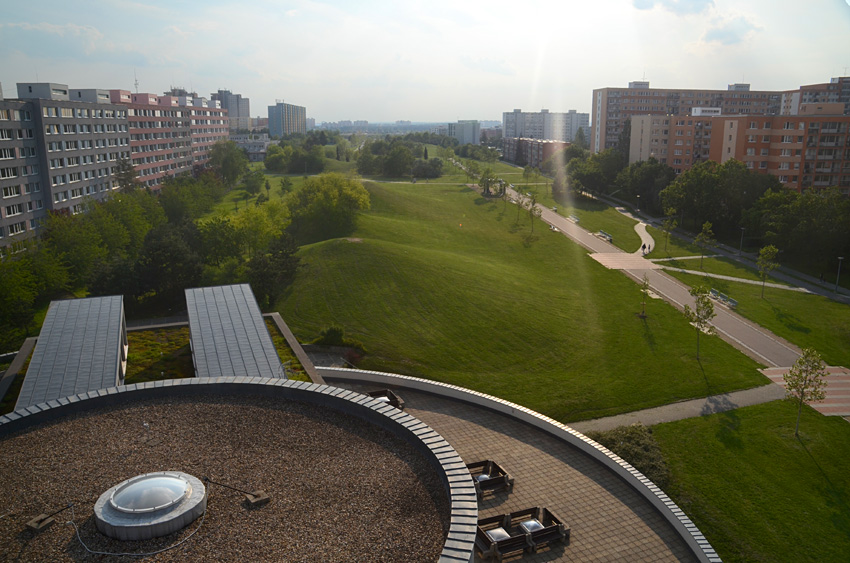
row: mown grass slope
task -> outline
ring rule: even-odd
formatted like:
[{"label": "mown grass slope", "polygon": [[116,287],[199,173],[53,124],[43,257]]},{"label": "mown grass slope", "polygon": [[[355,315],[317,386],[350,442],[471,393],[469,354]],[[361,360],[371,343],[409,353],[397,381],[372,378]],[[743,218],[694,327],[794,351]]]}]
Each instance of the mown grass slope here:
[{"label": "mown grass slope", "polygon": [[549,232],[538,219],[532,237],[528,217],[500,201],[488,201],[464,186],[368,183],[373,205],[351,238],[326,241],[302,249],[303,269],[277,306],[301,341],[314,338],[322,328],[335,324],[345,327],[349,335],[363,342],[369,353],[361,366],[450,382],[512,400],[563,421],[593,418],[756,385],[767,381],[756,371],[757,365],[717,338],[703,338],[702,363],[695,360],[695,333],[677,310],[657,300],[647,304],[648,320],[639,319],[641,296],[638,286],[618,272],[606,270],[560,234]]}]

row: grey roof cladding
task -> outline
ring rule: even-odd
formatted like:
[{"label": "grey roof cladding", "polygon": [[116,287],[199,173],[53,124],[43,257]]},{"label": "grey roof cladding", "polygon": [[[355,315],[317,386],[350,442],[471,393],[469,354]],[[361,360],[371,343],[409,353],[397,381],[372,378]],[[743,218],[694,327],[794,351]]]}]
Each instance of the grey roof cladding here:
[{"label": "grey roof cladding", "polygon": [[190,331],[190,339],[196,375],[202,377],[237,376],[260,377],[278,377],[280,360],[255,298],[248,284],[185,289]]},{"label": "grey roof cladding", "polygon": [[102,297],[53,301],[46,316],[16,404],[16,410],[48,401],[120,384],[124,323],[123,296]]}]

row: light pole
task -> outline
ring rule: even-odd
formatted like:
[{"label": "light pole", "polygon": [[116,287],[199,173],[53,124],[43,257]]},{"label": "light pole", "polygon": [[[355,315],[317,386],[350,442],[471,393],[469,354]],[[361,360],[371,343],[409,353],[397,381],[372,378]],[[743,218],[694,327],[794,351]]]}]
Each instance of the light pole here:
[{"label": "light pole", "polygon": [[742,255],[742,249],[744,237],[744,233],[745,229],[746,228],[742,227],[740,228],[742,232],[740,244],[739,249],[739,256]]},{"label": "light pole", "polygon": [[836,294],[838,292],[840,275],[842,260],[843,262],[844,257],[838,257],[838,268],[836,280],[835,290]]}]

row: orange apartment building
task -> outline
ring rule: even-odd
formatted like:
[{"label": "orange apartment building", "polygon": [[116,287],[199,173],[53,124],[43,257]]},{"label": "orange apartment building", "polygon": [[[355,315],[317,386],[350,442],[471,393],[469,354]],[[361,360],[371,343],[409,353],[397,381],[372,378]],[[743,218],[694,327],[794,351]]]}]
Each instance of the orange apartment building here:
[{"label": "orange apartment building", "polygon": [[627,120],[639,115],[680,116],[691,116],[695,108],[713,108],[725,116],[740,115],[798,115],[803,104],[824,103],[840,103],[844,106],[840,114],[850,115],[850,77],[837,77],[826,83],[800,86],[797,90],[777,91],[752,91],[749,84],[731,84],[724,90],[692,89],[664,89],[650,88],[647,81],[630,82],[627,88],[603,88],[593,90],[590,144],[592,153],[615,147]]},{"label": "orange apartment building", "polygon": [[850,115],[843,115],[844,103],[800,103],[796,115],[704,115],[698,108],[693,116],[636,116],[632,118],[631,140],[629,163],[644,160],[652,157],[671,166],[678,174],[690,168],[699,161],[707,159],[721,163],[734,158],[744,163],[749,169],[773,175],[786,186],[800,191],[836,186],[845,194],[850,195]]}]

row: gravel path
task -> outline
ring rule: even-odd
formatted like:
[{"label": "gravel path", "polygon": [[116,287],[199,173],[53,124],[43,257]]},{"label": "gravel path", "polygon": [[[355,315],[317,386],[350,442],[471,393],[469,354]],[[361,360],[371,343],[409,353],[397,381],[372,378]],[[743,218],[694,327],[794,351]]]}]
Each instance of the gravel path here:
[{"label": "gravel path", "polygon": [[[86,413],[36,427],[0,440],[0,560],[41,561],[103,560],[128,561],[124,558],[88,555],[65,522],[73,517],[70,510],[58,515],[56,524],[36,536],[24,530],[26,522],[41,512],[51,512],[74,502],[74,519],[85,542],[94,550],[142,553],[168,547],[200,529],[178,548],[143,559],[147,561],[435,561],[440,555],[449,524],[449,505],[440,478],[415,450],[391,434],[356,418],[301,403],[283,403],[266,398],[209,396],[145,401]],[[122,542],[98,534],[91,511],[100,493],[137,473],[178,470],[247,490],[264,489],[271,497],[271,503],[258,509],[247,509],[241,494],[211,485],[206,516],[173,535],[146,541]]]}]

